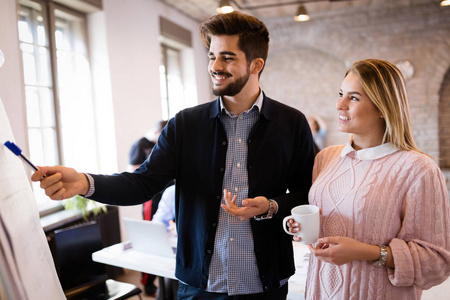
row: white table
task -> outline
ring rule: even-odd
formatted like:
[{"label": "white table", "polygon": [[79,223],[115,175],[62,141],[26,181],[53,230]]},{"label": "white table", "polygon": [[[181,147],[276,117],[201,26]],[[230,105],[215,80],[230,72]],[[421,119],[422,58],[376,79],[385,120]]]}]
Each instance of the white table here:
[{"label": "white table", "polygon": [[[175,279],[175,258],[169,258],[140,252],[132,249],[129,242],[124,242],[103,249],[92,254],[92,259],[97,262],[156,275],[162,277]],[[293,242],[296,273],[289,279],[289,287],[288,300],[303,300],[308,264],[309,251],[307,247],[297,242]]]}]

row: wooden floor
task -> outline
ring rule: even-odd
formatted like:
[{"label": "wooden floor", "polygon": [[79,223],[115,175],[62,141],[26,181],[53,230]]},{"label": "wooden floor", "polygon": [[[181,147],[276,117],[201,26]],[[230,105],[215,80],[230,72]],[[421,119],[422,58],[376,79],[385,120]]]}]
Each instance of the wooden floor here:
[{"label": "wooden floor", "polygon": [[[153,297],[152,297],[145,294],[144,288],[141,282],[141,274],[140,272],[126,269],[124,269],[124,274],[117,277],[116,280],[120,281],[125,282],[131,283],[139,287],[143,291],[141,295],[142,299],[143,300],[153,300],[157,298]],[[133,300],[138,299],[138,297],[134,297],[129,300]],[[155,285],[158,285],[158,281],[156,278],[155,283]]]}]

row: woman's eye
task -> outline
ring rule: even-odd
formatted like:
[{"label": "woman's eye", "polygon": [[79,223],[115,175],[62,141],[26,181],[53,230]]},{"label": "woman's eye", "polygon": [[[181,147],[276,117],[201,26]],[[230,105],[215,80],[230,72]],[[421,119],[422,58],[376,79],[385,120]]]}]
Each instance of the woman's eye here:
[{"label": "woman's eye", "polygon": [[355,101],[359,101],[359,99],[353,96],[352,95],[350,99]]},{"label": "woman's eye", "polygon": [[341,98],[343,97],[343,93],[339,92],[338,94],[340,99]]}]

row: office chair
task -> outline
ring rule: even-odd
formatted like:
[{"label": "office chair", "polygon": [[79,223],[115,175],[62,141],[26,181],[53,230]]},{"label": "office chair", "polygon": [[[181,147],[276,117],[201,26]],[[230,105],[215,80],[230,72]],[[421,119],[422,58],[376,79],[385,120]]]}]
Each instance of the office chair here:
[{"label": "office chair", "polygon": [[132,284],[121,282],[108,278],[104,264],[98,263],[92,260],[92,253],[103,248],[101,238],[100,228],[96,222],[91,222],[85,223],[55,231],[55,259],[56,269],[63,289],[66,297],[70,300],[118,300],[127,299],[137,295],[141,299],[141,289]]}]

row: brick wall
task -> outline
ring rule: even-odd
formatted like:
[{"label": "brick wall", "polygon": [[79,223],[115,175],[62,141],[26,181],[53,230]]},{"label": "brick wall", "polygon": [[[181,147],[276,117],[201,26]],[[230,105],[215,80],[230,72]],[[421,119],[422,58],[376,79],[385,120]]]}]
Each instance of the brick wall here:
[{"label": "brick wall", "polygon": [[450,69],[446,75],[441,86],[440,94],[439,111],[439,149],[440,157],[439,163],[441,168],[445,168],[449,169],[450,174]]},{"label": "brick wall", "polygon": [[[337,116],[335,105],[343,76],[347,68],[356,60],[368,58],[384,59],[394,63],[402,59],[410,60],[415,70],[414,76],[407,81],[407,86],[415,138],[420,149],[436,158],[440,158],[440,143],[448,142],[448,138],[439,139],[439,133],[450,132],[449,121],[439,123],[439,111],[444,106],[449,107],[448,96],[445,101],[440,98],[440,92],[450,64],[450,7],[439,7],[439,1],[431,0],[376,2],[369,6],[356,6],[318,15],[311,14],[311,21],[302,23],[285,20],[264,20],[270,31],[271,39],[270,50],[266,68],[261,77],[261,85],[268,96],[298,108],[307,115],[318,114],[329,124],[326,145],[344,143],[348,136],[336,130]],[[444,84],[449,85],[448,79]]]}]

